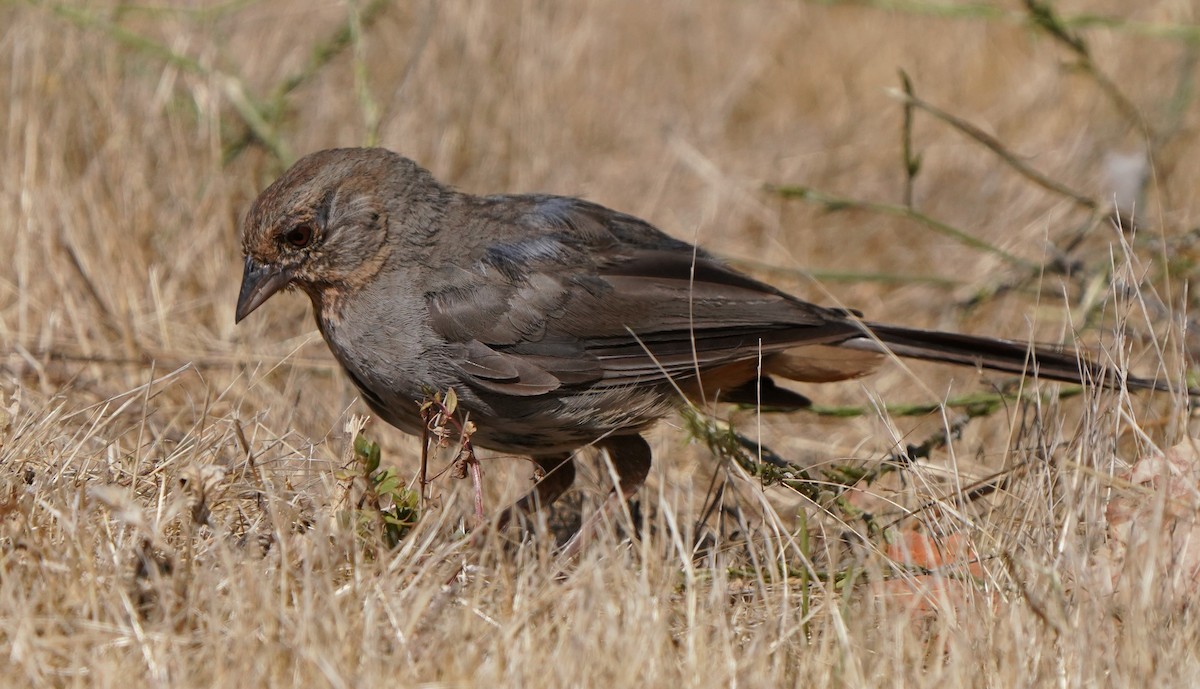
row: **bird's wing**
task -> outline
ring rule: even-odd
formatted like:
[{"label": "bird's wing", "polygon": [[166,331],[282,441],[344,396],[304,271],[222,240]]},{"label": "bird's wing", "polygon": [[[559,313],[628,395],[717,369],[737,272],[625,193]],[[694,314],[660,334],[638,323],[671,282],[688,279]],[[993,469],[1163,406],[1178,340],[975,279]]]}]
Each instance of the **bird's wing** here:
[{"label": "bird's wing", "polygon": [[802,302],[735,271],[688,244],[675,240],[640,220],[580,200],[557,197],[506,197],[499,206],[516,215],[495,224],[495,237],[474,251],[469,263],[452,266],[439,286],[426,294],[434,330],[450,342],[462,370],[477,386],[502,394],[537,395],[565,386],[618,386],[690,377],[696,373],[800,344],[840,341],[859,330],[844,314]]}]

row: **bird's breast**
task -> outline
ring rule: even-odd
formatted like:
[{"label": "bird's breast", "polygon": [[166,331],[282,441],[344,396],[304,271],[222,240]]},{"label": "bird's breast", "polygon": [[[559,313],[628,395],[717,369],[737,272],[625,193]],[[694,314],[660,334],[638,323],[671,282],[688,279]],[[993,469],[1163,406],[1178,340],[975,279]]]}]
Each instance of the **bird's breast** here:
[{"label": "bird's breast", "polygon": [[431,347],[436,343],[426,325],[428,317],[401,300],[362,299],[360,294],[337,302],[324,301],[316,311],[317,326],[333,354],[372,411],[388,422],[407,432],[416,433],[420,431],[419,404],[429,390],[442,390],[451,384],[437,375],[436,356]]}]

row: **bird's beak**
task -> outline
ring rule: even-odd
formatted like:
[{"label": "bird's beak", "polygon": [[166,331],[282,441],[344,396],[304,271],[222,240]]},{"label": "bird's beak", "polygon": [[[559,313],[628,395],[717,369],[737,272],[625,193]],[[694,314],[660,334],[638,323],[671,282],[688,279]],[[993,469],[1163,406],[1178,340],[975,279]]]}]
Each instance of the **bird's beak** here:
[{"label": "bird's beak", "polygon": [[235,323],[239,323],[274,294],[287,285],[291,278],[290,272],[275,266],[258,264],[252,258],[246,257],[244,272],[235,314]]}]

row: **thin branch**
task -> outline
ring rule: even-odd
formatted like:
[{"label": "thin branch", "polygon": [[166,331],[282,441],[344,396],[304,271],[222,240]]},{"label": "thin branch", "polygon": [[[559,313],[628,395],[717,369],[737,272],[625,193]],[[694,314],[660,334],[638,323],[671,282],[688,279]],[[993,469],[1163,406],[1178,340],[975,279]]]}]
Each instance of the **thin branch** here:
[{"label": "thin branch", "polygon": [[1089,210],[1095,210],[1099,205],[1095,200],[1064,185],[1038,172],[1027,165],[1015,154],[1010,151],[997,139],[974,125],[931,104],[910,93],[892,92],[893,95],[907,105],[918,108],[947,124],[986,147],[1017,172],[1042,188],[1070,199],[1078,205]]},{"label": "thin branch", "polygon": [[1015,266],[1031,270],[1037,267],[1035,263],[1014,255],[990,243],[973,236],[962,230],[906,206],[879,203],[836,196],[810,187],[796,186],[770,186],[766,189],[786,198],[797,198],[819,204],[831,211],[860,210],[903,218],[914,221],[938,233],[951,238],[965,245],[994,255]]},{"label": "thin branch", "polygon": [[[905,176],[904,205],[913,209],[913,203],[915,180],[921,168],[921,156],[913,153],[912,140],[913,116],[914,106],[912,102],[905,102],[903,110],[902,137],[902,153]],[[910,79],[904,71],[900,69],[899,73],[904,93],[911,98],[915,98],[914,90]]]},{"label": "thin branch", "polygon": [[920,284],[942,287],[957,287],[966,283],[958,279],[936,276],[873,272],[812,270],[786,267],[750,258],[734,256],[720,255],[721,258],[734,266],[750,271],[755,271],[802,278],[820,282],[857,283],[871,283],[895,285]]},{"label": "thin branch", "polygon": [[113,366],[125,366],[148,367],[156,364],[189,365],[198,368],[227,368],[231,366],[248,366],[261,365],[265,361],[279,361],[277,365],[307,370],[334,371],[340,367],[334,359],[305,359],[263,352],[227,353],[182,350],[160,351],[141,350],[137,356],[128,356],[101,354],[93,354],[54,347],[35,347],[27,350],[27,354],[34,359]]},{"label": "thin branch", "polygon": [[1023,0],[1032,24],[1049,35],[1076,55],[1078,59],[1077,68],[1092,78],[1121,114],[1143,133],[1148,142],[1155,140],[1156,135],[1139,110],[1097,66],[1084,39],[1071,31],[1071,27],[1057,14],[1049,3],[1038,0]]},{"label": "thin branch", "polygon": [[[921,0],[805,0],[810,4],[826,6],[845,6],[862,7],[897,13],[953,19],[990,21],[1002,21],[1014,24],[1028,24],[1028,13],[1002,8],[992,3],[976,2],[941,2]],[[1189,23],[1163,23],[1140,21],[1101,15],[1082,13],[1075,15],[1060,16],[1059,20],[1062,25],[1074,29],[1096,28],[1159,39],[1173,40],[1200,45],[1200,25]]]},{"label": "thin branch", "polygon": [[[270,101],[280,102],[298,88],[313,78],[328,64],[345,50],[352,45],[354,32],[352,18],[348,17],[346,22],[336,31],[325,40],[314,46],[306,63],[301,69],[284,79],[272,94]],[[388,6],[388,0],[372,0],[357,16],[357,21],[363,31],[370,27],[384,8]]]},{"label": "thin branch", "polygon": [[367,61],[367,51],[361,14],[354,3],[349,4],[348,20],[353,48],[353,69],[355,90],[364,122],[365,134],[364,145],[370,147],[379,146],[380,108],[371,91]]},{"label": "thin branch", "polygon": [[191,57],[173,50],[167,46],[152,39],[108,20],[72,7],[61,5],[43,5],[55,14],[86,30],[99,30],[126,47],[152,56],[186,72],[215,80],[251,134],[278,158],[286,161],[293,157],[289,149],[279,137],[275,127],[270,122],[269,109],[246,94],[242,80],[236,76],[206,65]]},{"label": "thin branch", "polygon": [[[921,403],[890,404],[882,407],[890,416],[920,416],[933,413],[943,408],[958,409],[972,417],[990,415],[1011,401],[1040,398],[1044,401],[1065,399],[1081,395],[1085,388],[1079,385],[1063,385],[1054,393],[1045,393],[1039,394],[1029,393],[1019,394],[1003,392],[984,392],[965,395],[937,402]],[[872,406],[842,406],[838,407],[815,405],[797,411],[812,413],[816,415],[843,418],[870,415],[879,413],[879,408]]]}]

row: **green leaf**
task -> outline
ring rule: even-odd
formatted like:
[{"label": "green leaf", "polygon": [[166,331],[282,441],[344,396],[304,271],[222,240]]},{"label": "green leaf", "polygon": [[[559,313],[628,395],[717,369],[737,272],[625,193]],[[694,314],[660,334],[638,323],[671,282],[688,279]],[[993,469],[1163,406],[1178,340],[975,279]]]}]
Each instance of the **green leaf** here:
[{"label": "green leaf", "polygon": [[417,491],[408,489],[403,489],[393,494],[393,501],[399,506],[409,510],[416,510],[420,503],[419,495]]},{"label": "green leaf", "polygon": [[364,435],[360,434],[356,436],[354,443],[354,450],[356,459],[363,464],[367,474],[371,474],[379,467],[381,460],[381,450],[379,444],[367,439]]},{"label": "green leaf", "polygon": [[389,472],[388,474],[383,474],[381,479],[376,484],[376,492],[380,495],[392,495],[396,490],[402,486],[402,482],[399,477]]},{"label": "green leaf", "polygon": [[411,519],[401,516],[394,515],[386,512],[383,515],[383,519],[386,524],[404,528],[412,526],[415,522]]},{"label": "green leaf", "polygon": [[361,462],[365,462],[370,454],[370,441],[360,433],[354,438],[354,453],[356,458]]}]

